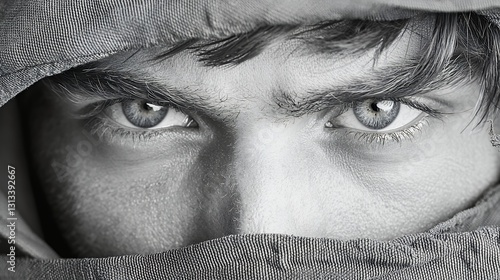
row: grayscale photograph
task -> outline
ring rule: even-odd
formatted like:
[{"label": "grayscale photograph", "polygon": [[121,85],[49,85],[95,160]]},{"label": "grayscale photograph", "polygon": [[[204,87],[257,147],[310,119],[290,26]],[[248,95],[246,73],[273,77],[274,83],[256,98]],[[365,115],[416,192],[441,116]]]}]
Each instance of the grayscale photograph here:
[{"label": "grayscale photograph", "polygon": [[0,213],[0,279],[435,279],[500,279],[500,0],[10,0],[0,0]]}]

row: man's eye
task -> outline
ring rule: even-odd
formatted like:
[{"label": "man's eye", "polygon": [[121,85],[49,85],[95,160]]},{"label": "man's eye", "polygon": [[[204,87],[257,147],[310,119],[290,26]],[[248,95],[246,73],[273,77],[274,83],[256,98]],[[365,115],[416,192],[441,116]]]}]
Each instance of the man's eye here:
[{"label": "man's eye", "polygon": [[156,129],[170,127],[196,127],[199,125],[190,116],[170,105],[156,103],[140,99],[136,99],[132,100],[125,100],[110,106],[103,111],[105,115],[112,120],[128,128],[151,129]]},{"label": "man's eye", "polygon": [[351,108],[341,115],[335,118],[335,125],[331,121],[326,127],[343,127],[355,129],[362,131],[384,132],[401,130],[414,124],[419,119],[426,115],[423,112],[414,108],[397,101],[369,99],[353,103]]}]

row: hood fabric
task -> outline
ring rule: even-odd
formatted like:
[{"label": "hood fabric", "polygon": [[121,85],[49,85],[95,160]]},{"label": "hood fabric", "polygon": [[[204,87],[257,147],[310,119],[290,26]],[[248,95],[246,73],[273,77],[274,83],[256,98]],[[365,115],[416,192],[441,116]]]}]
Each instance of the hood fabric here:
[{"label": "hood fabric", "polygon": [[[61,259],[30,228],[17,212],[16,249],[24,255],[16,257],[15,272],[8,271],[9,257],[2,253],[0,257],[0,279],[260,279],[296,279],[300,278],[329,279],[500,279],[500,185],[489,191],[474,207],[459,213],[449,220],[424,233],[410,235],[388,241],[377,241],[364,239],[347,241],[269,234],[229,236],[178,249],[152,255],[135,255],[105,258]],[[234,34],[250,31],[262,25],[297,24],[310,24],[325,20],[352,18],[372,20],[392,20],[412,17],[421,12],[444,12],[475,11],[487,17],[491,22],[500,27],[500,1],[492,0],[399,0],[254,0],[136,0],[0,0],[0,107],[41,78],[60,73],[73,67],[107,57],[118,52],[171,44],[191,38],[222,38]],[[0,192],[0,248],[4,247],[9,234],[6,196]]]}]

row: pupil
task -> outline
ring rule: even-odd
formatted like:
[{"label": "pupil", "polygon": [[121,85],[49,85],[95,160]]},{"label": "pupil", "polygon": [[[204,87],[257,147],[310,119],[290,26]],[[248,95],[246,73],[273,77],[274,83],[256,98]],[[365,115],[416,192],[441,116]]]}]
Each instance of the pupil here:
[{"label": "pupil", "polygon": [[370,106],[373,111],[378,112],[380,111],[380,109],[377,104],[379,103],[373,102],[375,103],[371,103]]},{"label": "pupil", "polygon": [[142,103],[142,108],[146,111],[150,111],[153,109],[145,102]]}]

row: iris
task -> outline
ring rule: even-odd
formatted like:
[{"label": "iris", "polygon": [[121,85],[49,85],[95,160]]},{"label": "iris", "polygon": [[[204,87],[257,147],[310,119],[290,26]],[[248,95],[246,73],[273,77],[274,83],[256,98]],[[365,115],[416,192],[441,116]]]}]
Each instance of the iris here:
[{"label": "iris", "polygon": [[354,114],[359,122],[368,128],[373,129],[382,129],[388,126],[395,120],[399,113],[400,109],[400,103],[395,101],[387,100],[382,100],[369,99],[353,103],[353,110]]},{"label": "iris", "polygon": [[144,100],[136,99],[134,100],[129,100],[123,101],[122,106],[123,113],[129,122],[135,126],[142,128],[150,128],[155,126],[159,124],[166,116],[169,110],[168,106],[164,106],[158,105]]}]

